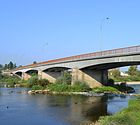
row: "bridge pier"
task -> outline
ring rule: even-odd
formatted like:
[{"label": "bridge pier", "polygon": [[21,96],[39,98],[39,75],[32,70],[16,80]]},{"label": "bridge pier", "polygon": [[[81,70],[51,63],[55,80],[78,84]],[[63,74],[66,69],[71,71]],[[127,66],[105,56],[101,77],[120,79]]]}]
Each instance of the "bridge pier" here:
[{"label": "bridge pier", "polygon": [[60,77],[62,75],[62,71],[53,71],[49,70],[51,71],[48,70],[46,71],[38,71],[38,75],[40,79],[48,79],[51,83],[55,83],[56,79]]},{"label": "bridge pier", "polygon": [[49,73],[47,73],[43,71],[38,71],[39,80],[40,79],[46,79],[50,81],[48,82],[54,83],[56,80],[55,76],[54,78],[53,75],[48,72]]},{"label": "bridge pier", "polygon": [[28,80],[30,78],[32,78],[30,77],[32,76],[27,73],[23,72],[22,75],[22,79],[24,80]]},{"label": "bridge pier", "polygon": [[92,88],[96,87],[101,86],[104,84],[106,84],[108,78],[108,74],[107,71],[102,70],[98,70],[84,69],[81,70],[77,68],[73,68],[75,69],[72,69],[72,85],[77,81],[82,81],[86,82],[88,86]]}]

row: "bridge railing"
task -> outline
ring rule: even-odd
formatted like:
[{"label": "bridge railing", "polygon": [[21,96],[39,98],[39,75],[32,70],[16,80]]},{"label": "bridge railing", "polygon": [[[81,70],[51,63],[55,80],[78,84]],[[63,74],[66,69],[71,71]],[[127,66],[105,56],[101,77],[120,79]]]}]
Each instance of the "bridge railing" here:
[{"label": "bridge railing", "polygon": [[136,53],[140,53],[140,46],[132,46],[134,47],[121,48],[117,49],[109,50],[98,52],[91,53],[85,54],[74,56],[63,58],[53,60],[45,61],[47,62],[42,62],[34,64],[29,64],[31,65],[24,66],[20,68],[15,69],[18,70],[22,69],[35,67],[49,64],[58,63],[69,61],[73,61],[83,59],[93,58],[102,57],[112,56],[123,55]]},{"label": "bridge railing", "polygon": [[62,59],[64,60],[62,61],[66,61],[73,60],[71,61],[79,59],[93,58],[107,56],[109,56],[122,55],[127,54],[138,53],[139,52],[140,54],[140,46],[136,46],[132,47],[122,48],[119,49],[109,50],[98,52],[97,52],[86,54],[75,56],[70,57]]}]

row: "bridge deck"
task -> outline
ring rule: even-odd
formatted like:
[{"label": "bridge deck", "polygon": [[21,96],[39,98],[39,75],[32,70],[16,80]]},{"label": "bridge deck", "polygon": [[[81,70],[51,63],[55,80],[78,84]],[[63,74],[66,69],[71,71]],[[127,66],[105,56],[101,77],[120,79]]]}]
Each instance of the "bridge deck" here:
[{"label": "bridge deck", "polygon": [[138,46],[129,47],[125,48],[121,48],[117,49],[109,50],[98,52],[91,53],[79,55],[68,57],[58,59],[52,60],[47,61],[34,64],[32,64],[20,67],[21,68],[17,68],[13,71],[24,69],[35,67],[45,65],[56,63],[58,63],[70,61],[74,61],[78,60],[87,59],[101,57],[115,56],[120,55],[133,54],[133,53],[137,54],[135,53],[140,53],[140,45]]}]

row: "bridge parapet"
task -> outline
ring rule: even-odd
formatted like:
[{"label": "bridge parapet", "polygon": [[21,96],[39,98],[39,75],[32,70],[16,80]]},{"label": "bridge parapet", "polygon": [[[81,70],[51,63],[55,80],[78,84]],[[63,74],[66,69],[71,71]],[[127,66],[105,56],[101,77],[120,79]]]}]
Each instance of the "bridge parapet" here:
[{"label": "bridge parapet", "polygon": [[109,50],[98,52],[91,53],[85,54],[74,56],[62,58],[53,60],[45,61],[47,62],[42,62],[34,64],[26,65],[28,66],[23,66],[19,68],[14,69],[13,71],[15,71],[23,69],[32,68],[42,66],[55,64],[59,63],[72,62],[80,60],[92,59],[97,58],[103,58],[113,56],[129,55],[130,54],[140,54],[140,46],[132,46],[134,47],[121,48],[117,49]]}]

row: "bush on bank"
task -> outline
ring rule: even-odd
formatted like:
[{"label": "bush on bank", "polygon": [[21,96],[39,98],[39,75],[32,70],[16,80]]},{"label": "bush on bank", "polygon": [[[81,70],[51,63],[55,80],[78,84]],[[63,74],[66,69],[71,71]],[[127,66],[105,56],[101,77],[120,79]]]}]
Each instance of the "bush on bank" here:
[{"label": "bush on bank", "polygon": [[69,86],[71,83],[71,74],[70,73],[65,71],[65,72],[62,73],[62,77],[61,75],[56,81],[56,85],[52,84],[46,79],[38,79],[38,76],[35,75],[31,77],[28,81],[29,86],[30,85],[32,89],[36,89],[37,91],[37,87],[39,89],[43,89],[40,87],[47,88],[49,87],[51,89],[60,92],[58,91],[63,91],[61,92],[68,90],[69,88],[68,84]]},{"label": "bush on bank", "polygon": [[34,90],[41,90],[47,87],[48,83],[49,84],[51,83],[46,79],[38,79],[38,77],[36,76],[31,77],[28,81],[27,79],[27,86],[31,87],[33,91]]},{"label": "bush on bank", "polygon": [[85,92],[90,90],[90,89],[85,83],[78,81],[72,86],[67,84],[62,83],[64,84],[55,84],[57,83],[53,84],[49,84],[47,87],[47,89],[51,90],[49,91],[60,92]]},{"label": "bush on bank", "polygon": [[7,85],[9,87],[14,87],[15,84],[19,84],[20,79],[14,76],[12,76],[2,75],[0,79],[0,83],[3,84],[3,83]]},{"label": "bush on bank", "polygon": [[102,87],[97,87],[92,89],[93,92],[98,93],[119,93],[121,92],[117,89],[113,87],[109,86],[100,86]]},{"label": "bush on bank", "polygon": [[131,93],[135,91],[134,88],[127,85],[126,82],[123,82],[119,84],[114,84],[114,80],[112,79],[108,79],[108,84],[107,82],[106,86],[110,86],[114,88],[115,88],[121,92]]},{"label": "bush on bank", "polygon": [[42,86],[38,85],[34,85],[33,87],[32,85],[32,90],[43,90],[45,88]]},{"label": "bush on bank", "polygon": [[[88,85],[84,82],[80,81],[76,81],[72,87],[71,84],[71,74],[68,72],[64,72],[62,76],[57,79],[55,84],[51,84],[47,79],[38,79],[38,76],[34,75],[29,79],[27,80],[22,80],[16,77],[12,76],[3,76],[0,80],[0,82],[5,83],[6,83],[8,87],[14,87],[16,85],[20,87],[25,87],[35,89],[35,90],[44,88],[48,88],[52,91],[61,92],[87,92],[92,90],[87,86]],[[132,92],[135,90],[131,87],[127,86],[124,84],[118,85],[114,85],[114,81],[111,79],[109,79],[108,82],[107,86],[98,87],[93,89],[92,91],[98,93],[118,93],[118,91],[123,92]]]},{"label": "bush on bank", "polygon": [[114,79],[115,82],[122,82],[126,81],[127,82],[140,81],[140,77],[138,76],[120,76],[118,77],[109,77],[113,79]]},{"label": "bush on bank", "polygon": [[57,84],[66,84],[71,85],[71,83],[72,77],[70,73],[66,71],[65,70],[62,74],[56,81]]},{"label": "bush on bank", "polygon": [[131,93],[135,91],[133,87],[127,86],[127,84],[125,83],[121,83],[120,85],[118,84],[111,86],[113,87],[120,91],[121,92]]},{"label": "bush on bank", "polygon": [[140,125],[140,97],[136,98],[138,99],[134,99],[129,101],[129,105],[128,108],[123,109],[121,112],[119,112],[112,116],[107,116],[101,117],[99,121],[99,125]]}]

